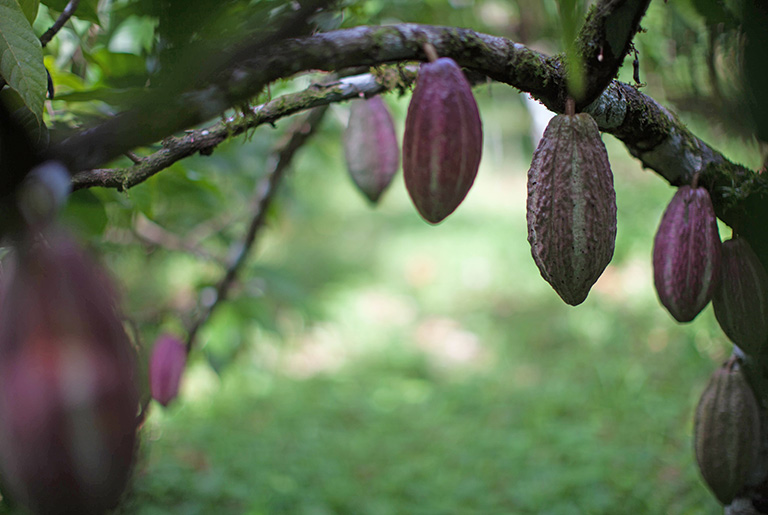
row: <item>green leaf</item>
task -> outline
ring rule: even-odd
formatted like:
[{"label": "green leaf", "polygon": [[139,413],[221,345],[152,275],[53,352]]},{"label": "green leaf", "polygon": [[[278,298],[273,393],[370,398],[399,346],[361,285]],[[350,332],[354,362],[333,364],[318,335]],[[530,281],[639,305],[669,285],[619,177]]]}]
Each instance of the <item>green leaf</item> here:
[{"label": "green leaf", "polygon": [[117,53],[111,52],[105,48],[99,48],[87,54],[86,57],[102,69],[105,83],[118,88],[124,88],[135,87],[146,83],[147,72],[146,71],[146,63],[144,59],[137,55],[126,53]]},{"label": "green leaf", "polygon": [[32,142],[42,148],[48,147],[49,139],[49,134],[46,126],[41,119],[24,106],[14,111],[13,115],[27,131]]},{"label": "green leaf", "polygon": [[25,16],[31,25],[33,23],[37,15],[38,10],[40,2],[40,0],[17,0]]},{"label": "green leaf", "polygon": [[125,88],[121,89],[115,88],[98,88],[98,89],[83,91],[75,91],[68,93],[57,94],[55,98],[57,100],[69,102],[81,102],[100,101],[115,106],[124,105],[128,105],[139,97],[141,93],[145,92],[145,88]]},{"label": "green leaf", "polygon": [[156,19],[144,16],[128,16],[114,31],[110,39],[108,48],[111,52],[120,53],[129,53],[141,56],[148,54],[152,51],[155,41],[155,31],[157,23]]},{"label": "green leaf", "polygon": [[20,125],[25,128],[29,137],[33,143],[41,147],[47,147],[49,140],[48,130],[41,118],[37,116],[28,109],[20,95],[16,91],[9,88],[5,88],[0,93],[0,100],[5,106]]},{"label": "green leaf", "polygon": [[42,112],[47,83],[47,76],[43,61],[42,47],[29,22],[26,18],[17,0],[0,0],[0,73],[11,88],[18,92],[28,109],[38,118],[42,121]]},{"label": "green leaf", "polygon": [[705,18],[707,25],[714,26],[721,24],[728,29],[735,28],[738,24],[734,15],[722,2],[714,2],[710,0],[693,0],[692,3],[695,9]]},{"label": "green leaf", "polygon": [[585,85],[584,66],[583,59],[577,48],[576,41],[577,34],[583,21],[583,2],[580,0],[558,0],[562,38],[565,49],[567,69],[567,82],[569,94],[576,99],[580,98],[584,93]]},{"label": "green leaf", "polygon": [[[75,12],[74,16],[87,21],[100,25],[100,21],[98,15],[98,0],[81,0]],[[42,3],[55,11],[62,12],[68,3],[68,0],[42,0]]]},{"label": "green leaf", "polygon": [[82,233],[91,236],[97,237],[102,235],[107,224],[107,214],[103,203],[95,194],[86,189],[73,192],[70,196],[68,202],[61,215],[62,219]]},{"label": "green leaf", "polygon": [[154,205],[157,194],[157,190],[156,181],[147,181],[129,190],[128,194],[136,210],[145,215],[149,220],[155,220]]}]

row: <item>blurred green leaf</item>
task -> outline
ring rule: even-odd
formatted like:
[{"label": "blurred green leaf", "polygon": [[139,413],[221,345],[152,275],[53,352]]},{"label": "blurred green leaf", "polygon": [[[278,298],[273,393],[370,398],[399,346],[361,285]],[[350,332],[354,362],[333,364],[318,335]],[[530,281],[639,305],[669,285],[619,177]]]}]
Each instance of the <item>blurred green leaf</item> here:
[{"label": "blurred green leaf", "polygon": [[101,68],[102,75],[104,83],[117,88],[127,88],[143,86],[146,82],[147,78],[146,62],[144,58],[135,54],[110,52],[107,48],[99,48],[89,53],[88,56],[92,62]]},{"label": "blurred green leaf", "polygon": [[253,297],[246,295],[242,295],[237,298],[228,301],[232,308],[242,320],[258,324],[262,329],[275,334],[281,334],[279,327],[276,322],[275,317],[275,310],[271,308],[272,300],[259,297]]},{"label": "blurred green leaf", "polygon": [[41,118],[38,117],[27,108],[22,98],[16,91],[9,88],[5,88],[0,93],[0,99],[7,108],[12,111],[14,117],[26,131],[32,142],[41,147],[47,146],[49,139],[49,135],[48,130]]},{"label": "blurred green leaf", "polygon": [[42,122],[43,103],[47,86],[47,76],[43,61],[42,47],[29,22],[26,18],[17,0],[0,0],[0,73],[10,87],[19,93],[25,104],[32,114]]},{"label": "blurred green leaf", "polygon": [[32,24],[36,18],[40,2],[40,0],[18,0],[20,6],[30,24]]},{"label": "blurred green leaf", "polygon": [[150,17],[142,16],[128,16],[115,30],[112,34],[108,47],[110,51],[118,53],[129,53],[137,55],[146,55],[150,53],[154,46],[157,20]]},{"label": "blurred green leaf", "polygon": [[75,91],[56,95],[56,100],[71,102],[82,102],[99,101],[114,106],[127,106],[140,97],[143,88],[135,87],[133,88],[101,88],[84,91]]},{"label": "blurred green leaf", "polygon": [[698,12],[701,15],[705,18],[707,25],[713,25],[723,24],[723,28],[731,29],[737,25],[737,21],[733,13],[727,7],[722,0],[718,1],[708,0],[691,0],[694,7]]},{"label": "blurred green leaf", "polygon": [[579,52],[576,43],[576,37],[581,26],[584,20],[584,9],[583,0],[558,0],[563,45],[565,49],[567,66],[567,73],[569,94],[575,99],[579,99],[584,94],[585,82],[583,58]]},{"label": "blurred green leaf", "polygon": [[61,215],[62,219],[85,235],[92,237],[98,237],[102,235],[107,225],[108,220],[104,205],[101,200],[88,190],[79,190],[72,193]]},{"label": "blurred green leaf", "polygon": [[26,130],[32,142],[41,148],[47,147],[49,140],[49,133],[47,128],[40,118],[33,113],[25,106],[24,106],[14,111],[13,115]]},{"label": "blurred green leaf", "polygon": [[750,97],[748,100],[751,114],[755,124],[756,136],[764,142],[768,142],[768,99],[765,94],[766,86],[768,82],[768,68],[766,64],[766,51],[768,51],[768,30],[765,26],[768,22],[768,5],[761,3],[745,2],[743,17],[743,28],[746,35],[745,55],[744,56],[745,80]]},{"label": "blurred green leaf", "polygon": [[226,202],[219,185],[215,181],[199,172],[187,169],[191,162],[177,163],[170,168],[155,176],[147,182],[154,182],[155,193],[156,197],[161,204],[155,207],[155,214],[162,213],[165,218],[171,225],[178,226],[181,232],[216,216],[220,214]]},{"label": "blurred green leaf", "polygon": [[220,374],[233,360],[244,343],[243,321],[238,312],[227,302],[218,307],[216,311],[207,323],[204,331],[201,335],[202,348],[207,359],[216,372]]},{"label": "blurred green leaf", "polygon": [[136,209],[151,220],[154,219],[154,202],[156,195],[157,181],[148,181],[128,190],[127,194]]}]

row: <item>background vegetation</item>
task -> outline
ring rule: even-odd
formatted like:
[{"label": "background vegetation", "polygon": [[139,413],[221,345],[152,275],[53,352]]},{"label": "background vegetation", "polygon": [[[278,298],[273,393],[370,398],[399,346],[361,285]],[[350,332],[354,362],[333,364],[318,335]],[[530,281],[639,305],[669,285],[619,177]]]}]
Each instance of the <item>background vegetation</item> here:
[{"label": "background vegetation", "polygon": [[[239,299],[217,313],[202,333],[203,346],[187,376],[181,401],[167,410],[154,409],[146,426],[144,451],[126,513],[203,513],[222,510],[234,513],[716,513],[718,509],[698,477],[691,446],[692,411],[709,374],[730,350],[709,308],[690,326],[679,326],[659,305],[653,288],[650,262],[653,234],[672,189],[634,163],[620,145],[606,136],[615,175],[619,208],[619,233],[614,261],[581,307],[567,307],[538,275],[526,240],[525,205],[528,115],[516,93],[495,87],[476,90],[484,120],[486,147],[478,181],[462,207],[439,227],[430,227],[416,215],[399,178],[377,209],[371,210],[346,177],[338,141],[341,123],[332,117],[314,144],[306,148],[282,197],[280,215],[263,239],[249,277],[264,295]],[[249,153],[251,143],[234,142],[234,153]],[[407,100],[389,99],[402,111]],[[252,322],[242,331],[244,315]]]},{"label": "background vegetation", "polygon": [[[486,143],[478,181],[458,211],[438,227],[427,226],[413,209],[399,176],[378,207],[372,210],[347,178],[340,143],[348,106],[333,105],[316,137],[302,150],[270,213],[269,222],[233,295],[201,329],[179,400],[167,410],[154,404],[144,428],[141,455],[121,513],[385,514],[414,513],[714,513],[719,509],[697,475],[691,444],[692,411],[709,374],[731,351],[709,308],[691,325],[680,326],[660,307],[653,289],[650,259],[654,231],[673,189],[656,175],[642,170],[617,140],[605,135],[616,183],[619,225],[615,257],[583,306],[566,307],[540,276],[530,256],[525,227],[525,180],[533,149],[531,113],[523,95],[501,84],[476,87]],[[138,327],[145,350],[163,331],[180,334],[223,274],[226,257],[237,250],[249,218],[254,191],[265,172],[268,154],[291,122],[284,120],[219,146],[213,155],[187,158],[124,194],[102,188],[75,192],[64,216],[99,252],[123,285],[124,309]],[[698,135],[736,161],[757,169],[762,157],[754,140],[741,138],[733,119],[707,118],[703,106],[716,106],[727,94],[729,37],[706,2],[653,2],[636,42],[644,91],[675,109]],[[116,0],[111,3],[81,2],[84,10],[47,47],[46,64],[58,91],[46,121],[56,128],[113,112],[156,64],[151,58],[158,20],[138,2]],[[557,1],[444,0],[349,2],[342,17],[322,21],[331,27],[404,21],[463,26],[505,36],[550,53],[563,50]],[[400,134],[410,94],[387,96]],[[271,86],[271,96],[303,88],[320,76],[300,77]],[[57,16],[42,5],[34,26],[41,34]],[[629,58],[619,78],[631,83],[634,69]]]}]

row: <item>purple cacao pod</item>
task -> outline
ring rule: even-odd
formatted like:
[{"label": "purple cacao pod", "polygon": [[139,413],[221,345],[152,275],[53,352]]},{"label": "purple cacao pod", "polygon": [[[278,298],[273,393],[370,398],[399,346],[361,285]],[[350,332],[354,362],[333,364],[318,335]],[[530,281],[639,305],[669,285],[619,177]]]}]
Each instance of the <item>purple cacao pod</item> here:
[{"label": "purple cacao pod", "polygon": [[115,308],[115,297],[105,273],[82,253],[72,241],[61,234],[48,234],[43,242],[21,245],[16,263],[5,278],[0,313],[0,469],[6,493],[35,513],[102,513],[116,505],[129,479],[135,452],[139,398],[136,382],[135,354]]},{"label": "purple cacao pod", "polygon": [[746,484],[757,464],[755,458],[759,454],[762,444],[759,406],[752,390],[746,380],[737,360],[733,358],[712,374],[696,408],[694,428],[694,443],[696,459],[703,478],[718,500],[724,505],[728,505]]},{"label": "purple cacao pod", "polygon": [[543,277],[566,303],[574,306],[584,302],[590,290],[612,258],[615,244],[617,211],[613,177],[605,148],[596,123],[587,113],[556,115],[549,123],[534,154],[528,174],[527,218],[528,236],[533,258]]},{"label": "purple cacao pod", "polygon": [[177,397],[181,380],[186,363],[187,354],[185,345],[175,337],[163,335],[156,342],[153,349],[149,365],[150,387],[152,397],[165,407]]},{"label": "purple cacao pod", "polygon": [[403,143],[403,169],[406,188],[420,215],[429,223],[436,224],[452,213],[465,198],[476,177],[482,153],[482,125],[478,109],[469,84],[460,67],[451,58],[440,58],[435,61],[422,64],[407,114]]},{"label": "purple cacao pod", "polygon": [[720,277],[712,298],[714,313],[724,333],[737,345],[748,354],[757,355],[768,338],[768,275],[759,259],[745,238],[734,238],[723,243],[720,270]]},{"label": "purple cacao pod", "polygon": [[677,191],[664,212],[654,240],[653,257],[654,282],[660,301],[678,322],[688,322],[694,319],[704,308],[710,300],[718,280],[721,257],[721,245],[713,206],[709,194],[706,189],[700,187],[682,186]]},{"label": "purple cacao pod", "polygon": [[351,103],[349,121],[344,137],[344,148],[347,167],[352,180],[361,192],[375,205],[390,183],[399,165],[399,148],[392,118],[384,101],[378,96],[365,100],[356,100]]}]

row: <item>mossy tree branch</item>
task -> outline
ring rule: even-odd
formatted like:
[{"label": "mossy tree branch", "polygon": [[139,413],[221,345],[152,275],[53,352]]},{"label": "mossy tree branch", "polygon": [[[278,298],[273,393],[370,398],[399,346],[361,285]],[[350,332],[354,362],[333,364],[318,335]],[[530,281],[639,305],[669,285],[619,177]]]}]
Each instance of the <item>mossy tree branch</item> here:
[{"label": "mossy tree branch", "polygon": [[[229,79],[195,93],[189,93],[159,113],[165,116],[177,109],[183,113],[178,121],[178,130],[211,118],[232,104],[225,99],[244,99],[270,81],[312,69],[333,70],[362,65],[369,66],[424,59],[423,43],[430,42],[440,55],[451,57],[468,69],[532,94],[554,112],[563,112],[566,94],[565,67],[560,58],[543,55],[510,40],[465,29],[412,24],[403,24],[383,27],[358,27],[287,40],[273,46],[268,54],[254,56],[233,71]],[[601,130],[616,135],[643,164],[676,185],[689,183],[696,173],[700,173],[700,182],[710,188],[718,216],[731,225],[749,219],[742,214],[753,205],[759,206],[768,186],[756,173],[729,161],[720,153],[696,137],[670,112],[634,87],[615,81],[585,110],[595,116]],[[141,128],[149,122],[127,123],[135,114],[127,113],[73,137],[53,148],[53,154],[78,170],[92,168],[138,145]],[[122,188],[136,184],[158,170],[153,162],[154,170],[137,171],[130,181],[102,170],[92,171],[76,179],[76,187],[100,185]],[[275,114],[267,121],[326,102],[319,101]],[[215,138],[186,147],[190,154],[214,143]],[[107,138],[112,143],[106,147],[91,146]],[[747,223],[741,230],[746,237],[751,231]],[[154,142],[147,134],[141,144]]]},{"label": "mossy tree branch", "polygon": [[104,187],[122,190],[138,185],[174,163],[198,152],[204,155],[212,153],[215,147],[227,139],[264,124],[273,123],[280,119],[305,110],[363,96],[371,96],[396,87],[405,87],[415,79],[416,71],[414,67],[403,67],[398,70],[384,68],[377,74],[368,73],[344,78],[326,84],[314,84],[303,91],[278,97],[266,103],[253,107],[248,111],[203,129],[192,130],[179,137],[169,137],[163,140],[161,149],[145,157],[137,158],[132,166],[124,168],[94,169],[76,173],[72,178],[72,186],[74,190],[92,187]]},{"label": "mossy tree branch", "polygon": [[640,22],[648,7],[651,0],[603,0],[595,5],[590,11],[578,36],[576,45],[583,62],[586,86],[583,98],[577,99],[576,106],[579,110],[596,99],[615,77],[632,45],[632,40],[640,28]]}]

